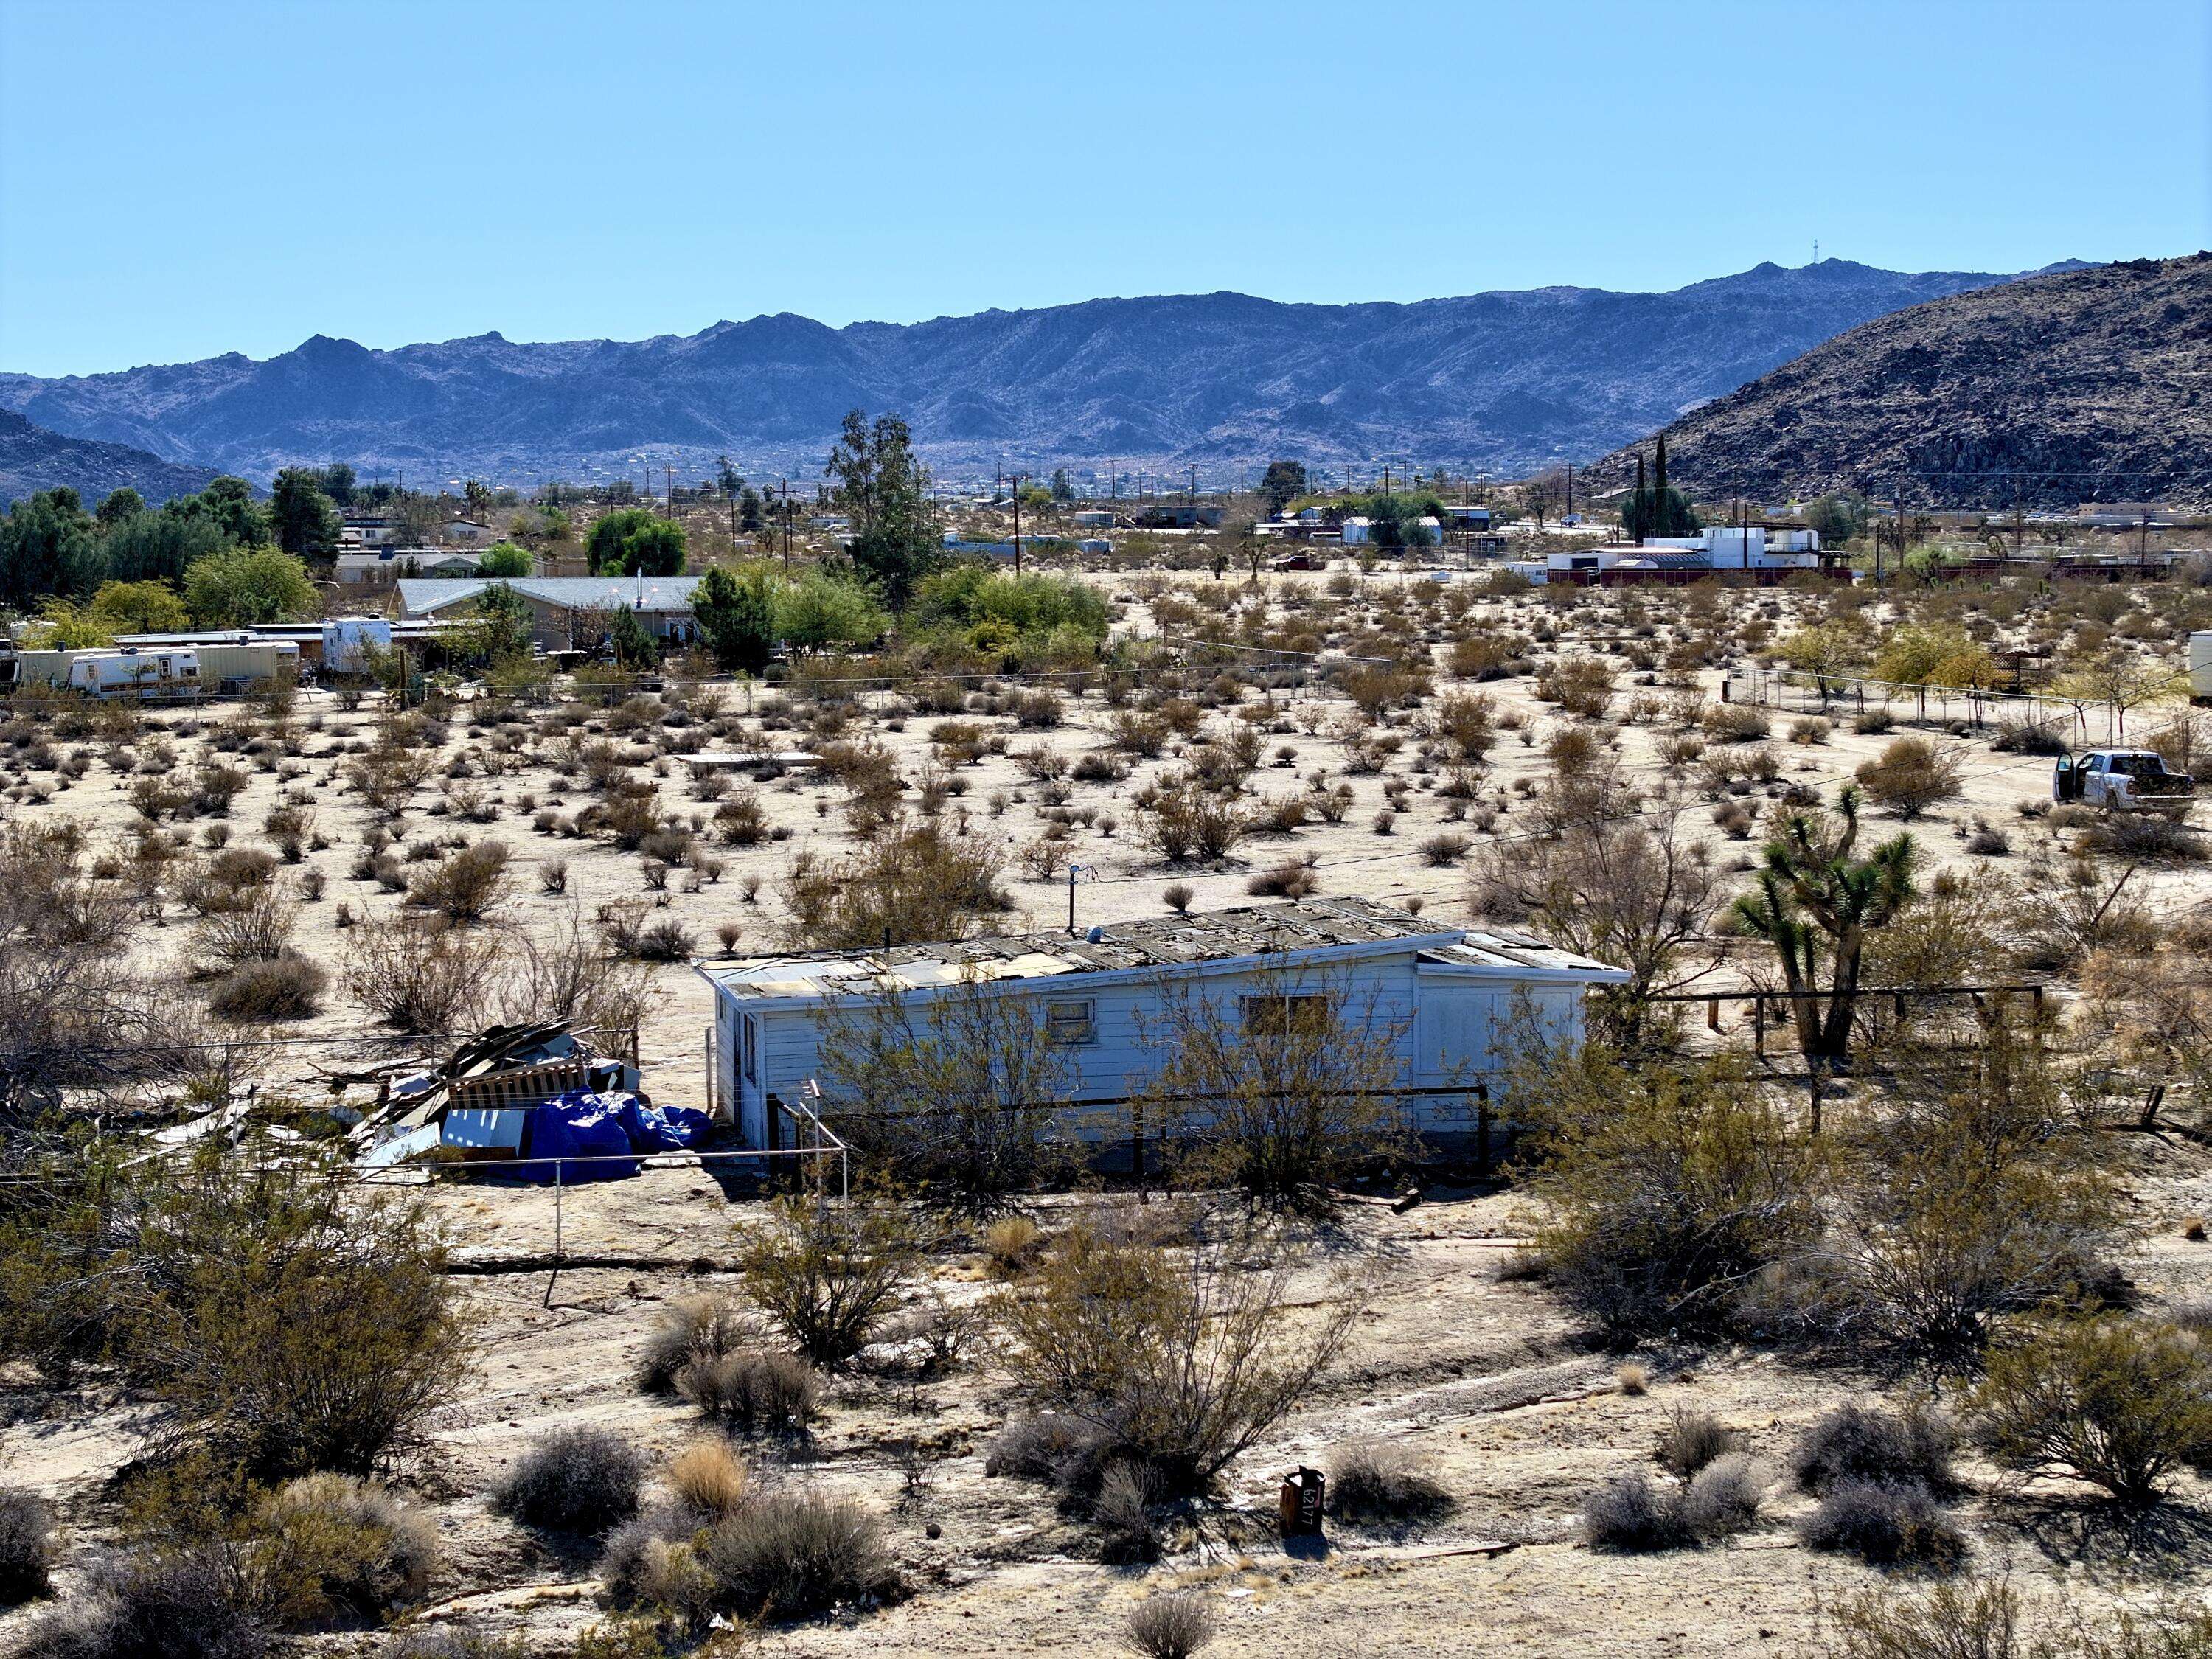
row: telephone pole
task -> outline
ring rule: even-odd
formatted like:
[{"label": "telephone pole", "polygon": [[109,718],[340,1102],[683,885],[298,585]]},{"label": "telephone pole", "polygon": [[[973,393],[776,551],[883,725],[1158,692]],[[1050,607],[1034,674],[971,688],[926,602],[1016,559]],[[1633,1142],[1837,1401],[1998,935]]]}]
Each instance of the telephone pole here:
[{"label": "telephone pole", "polygon": [[1013,517],[1013,549],[1014,571],[1017,575],[1021,574],[1022,561],[1019,491],[1019,476],[1017,472],[1012,478],[1012,497]]},{"label": "telephone pole", "polygon": [[665,465],[665,517],[673,520],[672,486],[672,465]]},{"label": "telephone pole", "polygon": [[780,477],[781,509],[782,522],[782,552],[785,572],[788,574],[791,555],[791,519],[787,483],[787,477]]}]

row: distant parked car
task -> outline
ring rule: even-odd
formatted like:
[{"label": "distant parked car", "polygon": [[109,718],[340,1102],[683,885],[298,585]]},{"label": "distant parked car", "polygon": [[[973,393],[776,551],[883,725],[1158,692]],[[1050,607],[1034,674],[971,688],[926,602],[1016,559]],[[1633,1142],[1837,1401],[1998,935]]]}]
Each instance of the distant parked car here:
[{"label": "distant parked car", "polygon": [[1312,571],[1322,568],[1322,562],[1311,552],[1295,552],[1277,556],[1271,563],[1271,569],[1276,572]]},{"label": "distant parked car", "polygon": [[2155,811],[2177,818],[2185,816],[2193,803],[2193,777],[2168,771],[2162,757],[2154,751],[2142,750],[2099,750],[2078,757],[2063,757],[2054,766],[2052,799],[2117,811]]}]

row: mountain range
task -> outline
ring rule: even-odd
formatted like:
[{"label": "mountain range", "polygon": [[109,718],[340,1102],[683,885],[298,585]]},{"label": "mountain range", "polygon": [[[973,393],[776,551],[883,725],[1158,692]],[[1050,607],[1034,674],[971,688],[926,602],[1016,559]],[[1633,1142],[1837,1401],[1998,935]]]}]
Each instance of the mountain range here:
[{"label": "mountain range", "polygon": [[[2212,252],[2184,258],[2136,260],[2079,269],[1930,301],[1852,328],[1769,374],[1666,425],[1670,479],[1706,501],[1741,494],[1763,501],[1845,489],[1917,506],[1988,508],[2061,507],[2084,501],[2160,501],[2199,507],[2212,506]],[[1595,491],[1633,482],[1633,451],[1622,451],[1589,468],[1584,479]]]},{"label": "mountain range", "polygon": [[281,465],[348,460],[362,469],[516,483],[706,466],[725,452],[744,471],[813,477],[847,410],[901,411],[941,475],[988,477],[999,465],[1198,465],[1202,471],[1285,457],[1325,465],[1396,459],[1507,475],[1597,457],[1759,377],[1838,334],[1899,308],[2017,280],[1980,272],[1899,273],[1835,259],[1791,270],[1770,264],[1662,294],[1555,287],[1405,303],[1285,304],[1233,293],[1121,299],[896,325],[862,322],[836,329],[787,313],[636,342],[514,343],[498,334],[382,350],[321,335],[264,362],[235,353],[194,362],[58,379],[0,374],[0,404],[62,435],[137,447],[173,462],[216,465],[263,482]]},{"label": "mountain range", "polygon": [[0,410],[0,502],[27,498],[42,489],[64,485],[76,489],[88,510],[118,487],[132,486],[151,505],[202,489],[216,475],[213,468],[172,463],[146,451],[125,445],[67,437],[41,428],[17,413]]}]

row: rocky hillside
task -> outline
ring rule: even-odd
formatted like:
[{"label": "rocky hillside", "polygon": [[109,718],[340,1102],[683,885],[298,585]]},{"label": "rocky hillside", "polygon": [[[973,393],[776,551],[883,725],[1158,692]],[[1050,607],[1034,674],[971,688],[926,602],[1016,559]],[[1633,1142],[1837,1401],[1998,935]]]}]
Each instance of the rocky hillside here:
[{"label": "rocky hillside", "polygon": [[20,415],[0,410],[0,502],[27,498],[41,490],[59,486],[75,487],[88,509],[114,489],[129,484],[151,504],[200,489],[216,474],[207,467],[174,464],[145,450],[120,444],[66,437],[42,428]]},{"label": "rocky hillside", "polygon": [[[1706,500],[1741,494],[1768,501],[1846,488],[1925,506],[1966,507],[2056,507],[2091,501],[2149,500],[2212,506],[2212,252],[2081,269],[1931,301],[1853,328],[1770,374],[1665,426],[1671,480]],[[1589,471],[1598,489],[1632,481],[1634,451],[1623,450]]]},{"label": "rocky hillside", "polygon": [[1769,265],[1660,295],[1556,288],[1399,304],[1285,305],[1234,294],[1105,300],[1045,309],[833,329],[788,313],[719,324],[688,337],[525,344],[489,336],[381,351],[322,336],[265,362],[233,355],[193,363],[55,380],[0,374],[0,403],[58,431],[211,462],[263,480],[280,464],[338,459],[447,477],[465,472],[507,481],[705,464],[726,450],[747,469],[814,477],[840,417],[854,406],[903,411],[941,471],[988,477],[1002,456],[1021,464],[1160,460],[1364,462],[1384,455],[1512,473],[1552,460],[1592,458],[1796,356],[1821,340],[1899,307],[2010,279],[1974,273],[1899,274],[1833,259],[1796,270]]}]

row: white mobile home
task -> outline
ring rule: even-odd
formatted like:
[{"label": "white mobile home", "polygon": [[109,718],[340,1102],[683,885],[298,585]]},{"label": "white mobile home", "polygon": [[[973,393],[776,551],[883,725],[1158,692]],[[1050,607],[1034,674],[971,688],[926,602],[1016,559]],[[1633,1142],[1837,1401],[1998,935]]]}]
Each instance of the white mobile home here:
[{"label": "white mobile home", "polygon": [[1073,1103],[1119,1101],[1141,1090],[1151,1078],[1168,1000],[1196,995],[1232,1016],[1264,1004],[1267,1018],[1285,995],[1332,998],[1343,1013],[1400,1029],[1400,1088],[1441,1092],[1408,1097],[1415,1121],[1440,1129],[1462,1123],[1474,1086],[1498,1066],[1509,1023],[1523,1006],[1555,1033],[1579,1031],[1583,994],[1590,986],[1626,981],[1626,972],[1518,935],[1447,926],[1362,899],[1317,899],[1092,927],[1086,934],[1034,933],[864,951],[808,953],[696,964],[716,994],[711,1042],[714,1098],[751,1146],[787,1145],[790,1133],[769,1103],[799,1103],[810,1080],[820,1081],[834,1125],[837,1091],[823,1062],[823,1020],[835,1010],[896,997],[920,1013],[932,1000],[976,994],[1021,998],[1034,1006],[1036,1026],[1066,1050],[1066,1097]]}]

